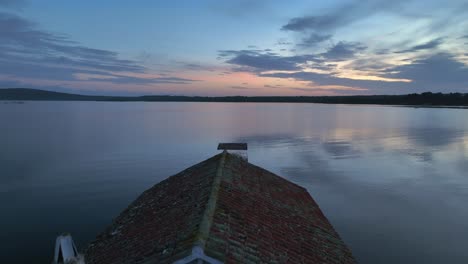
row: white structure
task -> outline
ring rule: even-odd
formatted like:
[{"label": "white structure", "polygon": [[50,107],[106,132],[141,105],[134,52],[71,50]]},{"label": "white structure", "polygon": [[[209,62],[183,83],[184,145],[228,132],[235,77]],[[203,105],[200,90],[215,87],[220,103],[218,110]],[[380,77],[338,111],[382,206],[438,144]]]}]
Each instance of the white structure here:
[{"label": "white structure", "polygon": [[77,249],[74,243],[71,234],[65,233],[57,237],[56,241],[54,259],[53,264],[85,264],[84,257],[80,254],[79,254]]}]

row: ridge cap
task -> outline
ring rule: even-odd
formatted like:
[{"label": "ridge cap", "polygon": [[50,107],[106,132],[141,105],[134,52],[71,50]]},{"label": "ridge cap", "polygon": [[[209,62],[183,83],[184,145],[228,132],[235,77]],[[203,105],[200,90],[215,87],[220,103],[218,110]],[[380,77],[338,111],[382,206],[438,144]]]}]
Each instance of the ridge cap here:
[{"label": "ridge cap", "polygon": [[220,187],[221,179],[223,174],[223,170],[228,152],[227,151],[223,151],[219,160],[216,172],[211,189],[207,204],[203,214],[199,229],[198,229],[194,243],[194,247],[199,246],[203,251],[205,248],[207,239],[208,239],[215,211],[217,205],[218,195]]}]

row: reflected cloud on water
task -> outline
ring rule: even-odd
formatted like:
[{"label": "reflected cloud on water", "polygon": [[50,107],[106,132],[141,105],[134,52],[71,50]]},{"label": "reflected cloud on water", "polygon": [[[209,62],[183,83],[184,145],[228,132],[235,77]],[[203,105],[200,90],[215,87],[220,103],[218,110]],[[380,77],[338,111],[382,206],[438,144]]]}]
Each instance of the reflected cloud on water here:
[{"label": "reflected cloud on water", "polygon": [[360,151],[354,148],[353,147],[352,142],[348,141],[327,141],[329,142],[324,142],[323,141],[322,146],[331,157],[337,159],[347,159],[359,157],[359,155]]},{"label": "reflected cloud on water", "polygon": [[[267,148],[271,151],[262,152],[261,165],[307,188],[345,239],[350,242],[353,250],[363,263],[396,263],[413,261],[415,263],[440,263],[446,260],[442,256],[450,255],[451,263],[461,263],[468,258],[465,248],[467,240],[462,230],[468,230],[468,223],[461,219],[468,219],[468,211],[464,204],[468,199],[468,158],[467,151],[468,133],[459,129],[446,127],[408,127],[391,131],[367,130],[362,133],[360,129],[348,129],[344,132],[332,131],[327,135],[307,137],[299,137],[292,135],[256,136],[242,138],[254,150]],[[445,246],[439,246],[442,240]]]}]

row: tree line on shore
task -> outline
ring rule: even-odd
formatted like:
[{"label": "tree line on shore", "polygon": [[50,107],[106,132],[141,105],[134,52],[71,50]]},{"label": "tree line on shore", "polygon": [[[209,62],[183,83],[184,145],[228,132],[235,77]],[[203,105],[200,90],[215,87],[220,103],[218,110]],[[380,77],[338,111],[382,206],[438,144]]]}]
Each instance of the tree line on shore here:
[{"label": "tree line on shore", "polygon": [[289,103],[315,103],[338,104],[371,104],[394,105],[439,106],[468,106],[468,94],[464,93],[439,93],[425,92],[419,94],[415,93],[403,95],[361,95],[339,96],[224,96],[220,97],[198,96],[184,96],[158,95],[136,96],[106,96],[84,95],[56,92],[42,90],[21,88],[11,88],[9,89],[0,89],[0,100],[14,100],[18,101],[27,100],[71,101],[154,101],[177,102],[266,102]]}]

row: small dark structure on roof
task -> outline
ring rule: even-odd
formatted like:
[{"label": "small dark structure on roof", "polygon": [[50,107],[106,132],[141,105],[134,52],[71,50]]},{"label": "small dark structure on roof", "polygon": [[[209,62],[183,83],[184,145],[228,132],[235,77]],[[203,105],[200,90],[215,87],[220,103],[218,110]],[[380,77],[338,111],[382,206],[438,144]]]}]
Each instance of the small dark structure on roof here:
[{"label": "small dark structure on roof", "polygon": [[228,152],[235,155],[236,155],[247,161],[248,159],[247,149],[248,149],[247,143],[219,143],[218,146],[218,150],[230,151]]},{"label": "small dark structure on roof", "polygon": [[86,258],[86,264],[129,263],[248,263],[356,263],[350,251],[328,221],[312,198],[305,189],[261,168],[253,165],[238,156],[224,152],[185,170],[157,184],[146,191],[115,219],[111,226],[88,246]]},{"label": "small dark structure on roof", "polygon": [[248,149],[247,144],[248,143],[219,143],[218,148],[218,150],[246,150]]}]

